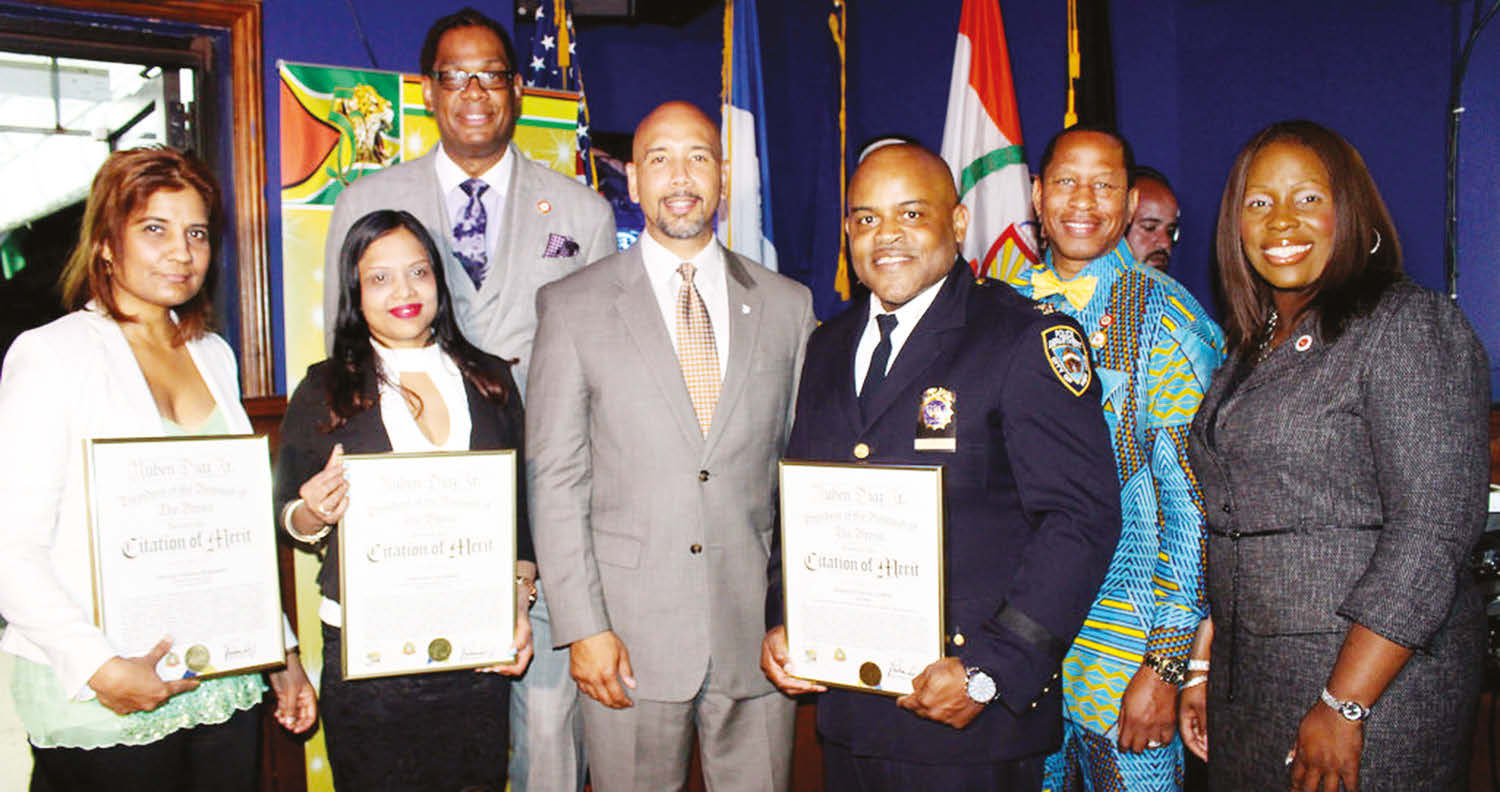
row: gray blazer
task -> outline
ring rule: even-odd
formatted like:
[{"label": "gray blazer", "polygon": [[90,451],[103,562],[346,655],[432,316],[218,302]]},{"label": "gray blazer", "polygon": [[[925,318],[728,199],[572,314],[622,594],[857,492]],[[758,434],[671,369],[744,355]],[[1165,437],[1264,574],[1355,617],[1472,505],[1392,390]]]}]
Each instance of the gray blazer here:
[{"label": "gray blazer", "polygon": [[[362,177],[342,192],[336,201],[325,245],[324,298],[325,346],[330,350],[339,290],[338,254],[350,226],[365,214],[382,208],[410,211],[430,231],[441,252],[459,326],[470,342],[491,355],[520,361],[511,368],[519,389],[524,395],[536,322],[534,303],[537,288],[616,251],[615,225],[609,204],[593,190],[525,157],[513,144],[506,155],[516,158],[505,202],[505,214],[489,264],[489,274],[478,291],[452,253],[451,222],[434,167],[436,149],[423,156]],[[577,247],[552,245],[553,253],[548,255],[550,237],[570,239]]]},{"label": "gray blazer", "polygon": [[[1282,758],[1295,739],[1296,725],[1316,700],[1351,623],[1358,623],[1396,643],[1419,650],[1383,696],[1367,728],[1364,771],[1368,789],[1422,789],[1441,774],[1441,755],[1462,754],[1465,699],[1477,687],[1483,615],[1465,563],[1485,523],[1489,460],[1487,451],[1488,367],[1484,350],[1457,307],[1437,294],[1404,281],[1392,286],[1369,316],[1356,320],[1331,344],[1309,320],[1248,375],[1232,361],[1218,374],[1193,423],[1189,454],[1203,490],[1210,531],[1207,590],[1216,625],[1209,715],[1218,789],[1258,788],[1259,783],[1285,782]],[[1253,769],[1275,776],[1254,782],[1228,774]],[[1441,735],[1428,746],[1423,735]]]},{"label": "gray blazer", "polygon": [[767,562],[777,505],[777,464],[786,440],[806,339],[815,323],[808,289],[725,250],[730,320],[726,372],[709,434],[701,434],[671,341],[637,246],[541,289],[536,300],[539,321],[526,428],[533,483],[533,529],[557,647],[611,629],[627,646],[638,683],[634,695],[654,701],[687,701],[697,695],[712,661],[711,687],[736,699],[772,691],[758,666],[764,619]]}]

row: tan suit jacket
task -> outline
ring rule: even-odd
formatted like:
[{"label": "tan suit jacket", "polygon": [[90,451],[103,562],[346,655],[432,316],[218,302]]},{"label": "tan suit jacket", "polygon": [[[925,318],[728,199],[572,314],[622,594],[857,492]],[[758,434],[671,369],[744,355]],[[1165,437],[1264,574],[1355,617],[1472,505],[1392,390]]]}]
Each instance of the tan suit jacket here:
[{"label": "tan suit jacket", "polygon": [[777,464],[786,441],[805,342],[815,322],[808,289],[725,250],[729,327],[726,373],[711,429],[705,438],[699,428],[674,349],[637,246],[542,288],[537,297],[538,327],[527,410],[527,443],[534,475],[533,527],[541,573],[547,581],[554,642],[559,646],[612,629],[629,650],[638,685],[632,696],[659,701],[688,701],[698,693],[712,662],[711,688],[740,699],[772,691],[758,665],[764,618],[767,563],[777,504]]},{"label": "tan suit jacket", "polygon": [[[535,327],[534,299],[537,288],[616,251],[615,223],[608,202],[589,188],[526,157],[513,144],[506,155],[516,158],[507,192],[504,215],[496,243],[489,257],[489,273],[478,290],[452,253],[452,224],[434,167],[435,150],[419,158],[362,177],[341,193],[336,202],[325,245],[324,315],[325,347],[329,352],[339,292],[338,255],[349,227],[367,213],[384,208],[409,211],[428,229],[440,249],[459,327],[470,342],[496,357],[519,360],[511,372],[524,395]],[[549,250],[549,240],[556,235],[577,243],[572,252]]]}]

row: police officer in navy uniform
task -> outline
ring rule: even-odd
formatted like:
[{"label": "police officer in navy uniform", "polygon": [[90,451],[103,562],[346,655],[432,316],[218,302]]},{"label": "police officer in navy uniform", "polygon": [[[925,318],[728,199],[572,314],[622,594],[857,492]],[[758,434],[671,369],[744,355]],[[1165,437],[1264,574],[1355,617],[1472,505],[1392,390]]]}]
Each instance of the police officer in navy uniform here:
[{"label": "police officer in navy uniform", "polygon": [[[844,690],[821,692],[817,722],[824,741],[825,788],[843,790],[975,789],[1035,791],[1041,785],[1043,757],[1061,743],[1059,665],[1101,584],[1119,536],[1121,518],[1116,470],[1084,334],[1076,322],[1022,297],[1001,282],[976,278],[957,252],[969,222],[947,167],[939,157],[915,144],[894,143],[867,153],[851,179],[845,229],[855,272],[872,293],[814,332],[808,343],[787,458],[843,463],[944,464],[946,655],[913,679],[914,692],[893,701],[884,695]],[[762,666],[770,680],[790,695],[826,689],[793,676],[784,629],[779,551],[772,559]]]}]

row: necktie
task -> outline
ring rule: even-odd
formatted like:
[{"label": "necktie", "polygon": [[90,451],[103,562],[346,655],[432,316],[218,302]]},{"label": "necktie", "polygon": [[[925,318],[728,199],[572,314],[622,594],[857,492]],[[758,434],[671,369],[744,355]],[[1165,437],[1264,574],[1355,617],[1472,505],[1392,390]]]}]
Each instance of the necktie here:
[{"label": "necktie", "polygon": [[714,334],[706,307],[693,281],[695,269],[691,262],[683,262],[678,269],[683,281],[677,300],[677,351],[685,382],[702,432],[706,435],[710,428],[720,389],[720,378]]},{"label": "necktie", "polygon": [[894,314],[886,313],[875,316],[880,335],[880,339],[873,352],[859,395],[859,403],[862,415],[867,419],[869,406],[884,380],[892,349],[891,336],[899,321]]},{"label": "necktie", "polygon": [[1081,310],[1091,299],[1098,279],[1094,276],[1079,275],[1067,281],[1061,281],[1051,269],[1041,269],[1033,272],[1030,282],[1032,287],[1032,298],[1039,300],[1053,294],[1062,294],[1075,309]]},{"label": "necktie", "polygon": [[481,199],[489,186],[480,179],[472,178],[463,182],[460,187],[469,199],[453,227],[454,253],[477,289],[482,285],[487,269],[487,255],[486,236],[487,214]]}]

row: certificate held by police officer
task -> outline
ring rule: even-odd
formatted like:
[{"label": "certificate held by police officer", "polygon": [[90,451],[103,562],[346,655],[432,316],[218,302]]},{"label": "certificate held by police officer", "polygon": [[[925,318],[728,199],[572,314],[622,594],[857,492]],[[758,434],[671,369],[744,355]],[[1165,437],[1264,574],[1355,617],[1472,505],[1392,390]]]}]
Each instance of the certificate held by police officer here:
[{"label": "certificate held by police officer", "polygon": [[516,617],[515,577],[517,509],[517,459],[514,450],[443,453],[353,455],[343,457],[350,503],[338,529],[344,675],[350,679],[483,667],[513,660]]},{"label": "certificate held by police officer", "polygon": [[89,495],[90,538],[93,564],[95,620],[121,656],[141,656],[165,635],[174,638],[173,648],[158,662],[157,673],[164,679],[216,676],[282,665],[285,649],[274,532],[268,529],[273,499],[267,438],[244,436],[206,436],[178,438],[100,439],[88,441],[85,470]]},{"label": "certificate held by police officer", "polygon": [[782,461],[780,475],[785,622],[792,674],[803,679],[853,689],[896,695],[912,692],[912,679],[943,654],[943,587],[942,466],[895,466]]}]

